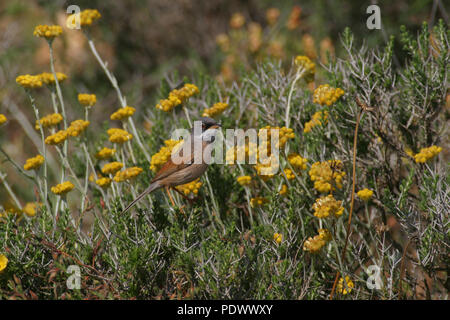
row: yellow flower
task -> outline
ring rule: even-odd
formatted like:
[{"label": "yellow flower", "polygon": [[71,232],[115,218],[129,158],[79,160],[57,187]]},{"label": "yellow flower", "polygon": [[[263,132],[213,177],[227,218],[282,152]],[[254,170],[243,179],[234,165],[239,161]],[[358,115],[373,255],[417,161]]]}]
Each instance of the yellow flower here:
[{"label": "yellow flower", "polygon": [[404,150],[407,155],[413,158],[414,158],[414,153],[411,148],[407,147],[405,147]]},{"label": "yellow flower", "polygon": [[135,108],[129,106],[125,106],[125,107],[119,109],[110,116],[111,120],[123,120],[133,115],[136,110]]},{"label": "yellow flower", "polygon": [[302,77],[308,82],[310,82],[314,80],[315,70],[315,63],[310,60],[307,56],[297,56],[294,61],[295,66],[298,68],[298,72],[303,72],[303,76]]},{"label": "yellow flower", "polygon": [[37,25],[34,30],[33,35],[39,37],[44,37],[49,40],[53,40],[53,39],[61,34],[62,34],[62,27],[57,25]]},{"label": "yellow flower", "polygon": [[279,192],[280,195],[284,195],[287,194],[288,190],[288,189],[287,185],[283,184],[280,191]]},{"label": "yellow flower", "polygon": [[313,237],[315,238],[310,237],[304,242],[303,249],[305,251],[309,251],[309,252],[314,254],[319,252],[322,247],[326,244],[326,241],[319,236],[321,235],[317,235]]},{"label": "yellow flower", "polygon": [[292,7],[292,9],[287,22],[286,25],[286,26],[289,30],[293,30],[297,28],[300,24],[300,17],[302,10],[300,6],[296,5]]},{"label": "yellow flower", "polygon": [[161,147],[161,148],[158,153],[154,154],[151,159],[150,169],[154,172],[157,172],[167,161],[171,156],[172,151],[174,147],[180,143],[182,141],[172,140],[168,140],[164,141],[165,146]]},{"label": "yellow flower", "polygon": [[105,164],[101,170],[103,174],[114,174],[123,168],[123,164],[119,162],[111,162],[106,164]]},{"label": "yellow flower", "polygon": [[245,17],[240,13],[234,13],[231,18],[230,21],[230,26],[231,28],[238,29],[242,27],[245,23]]},{"label": "yellow flower", "polygon": [[162,110],[166,112],[171,111],[175,107],[181,104],[189,98],[195,94],[199,93],[198,87],[192,84],[186,84],[180,89],[175,89],[170,92],[168,99],[160,100],[160,103],[156,105],[156,108]]},{"label": "yellow flower", "polygon": [[26,74],[27,75],[21,75],[16,78],[16,82],[20,85],[25,88],[38,88],[42,87],[43,84],[40,76],[38,76]]},{"label": "yellow flower", "polygon": [[267,159],[263,161],[260,158],[256,165],[254,165],[254,167],[258,175],[259,176],[265,181],[273,177],[276,172],[278,171],[279,167],[279,163],[276,158],[275,154],[271,154]]},{"label": "yellow flower", "polygon": [[[88,9],[84,10],[79,13],[80,17],[80,26],[82,27],[86,27],[91,26],[92,23],[96,20],[100,19],[101,15],[98,10],[94,9]],[[76,25],[76,14],[71,14],[67,19],[68,25],[75,27]]]},{"label": "yellow flower", "polygon": [[51,145],[55,145],[63,143],[68,137],[68,135],[67,131],[63,130],[60,130],[54,134],[49,136],[45,139],[45,143]]},{"label": "yellow flower", "polygon": [[6,116],[2,114],[0,114],[0,125],[4,124],[7,120]]},{"label": "yellow flower", "polygon": [[187,196],[190,194],[192,194],[197,195],[199,190],[202,185],[202,182],[200,182],[200,178],[197,179],[189,183],[182,185],[176,187],[177,189]]},{"label": "yellow flower", "polygon": [[114,143],[123,143],[128,141],[132,139],[133,137],[133,135],[129,133],[125,130],[117,128],[112,128],[106,131],[109,136],[109,140]]},{"label": "yellow flower", "polygon": [[100,150],[100,151],[96,153],[95,157],[100,160],[104,160],[110,158],[115,154],[116,150],[117,149],[112,149],[105,147]]},{"label": "yellow flower", "polygon": [[251,198],[250,203],[251,207],[258,207],[263,205],[269,201],[266,198],[262,197],[254,197],[256,198]]},{"label": "yellow flower", "polygon": [[137,176],[141,173],[142,173],[143,169],[139,167],[131,167],[124,170],[125,171],[120,171],[115,174],[114,179],[115,182],[122,182],[126,180],[129,180]]},{"label": "yellow flower", "polygon": [[79,93],[78,96],[78,100],[80,104],[86,107],[90,107],[94,106],[97,101],[96,96],[95,94]]},{"label": "yellow flower", "polygon": [[229,105],[227,103],[217,102],[219,103],[215,103],[211,108],[204,109],[202,116],[207,117],[214,117],[220,114],[226,109],[227,109]]},{"label": "yellow flower", "polygon": [[314,213],[315,216],[320,219],[325,218],[331,215],[334,215],[335,217],[339,217],[343,214],[344,210],[342,206],[342,201],[338,201],[334,199],[333,195],[329,194],[331,195],[326,196],[316,199],[316,201],[312,208],[315,212]]},{"label": "yellow flower", "polygon": [[[237,146],[227,149],[226,154],[226,164],[230,165],[234,164],[237,160],[243,160],[249,159],[255,155],[255,159],[257,159],[258,153],[257,144],[250,142],[245,142],[247,143],[243,146]],[[242,159],[240,158],[243,157]],[[239,159],[238,158],[239,155]]]},{"label": "yellow flower", "polygon": [[8,261],[7,257],[3,254],[0,254],[0,272],[1,272],[6,269],[7,265],[8,265]]},{"label": "yellow flower", "polygon": [[29,170],[38,169],[44,162],[44,157],[41,155],[40,155],[35,156],[35,157],[27,159],[26,162],[23,167],[24,167],[24,170]]},{"label": "yellow flower", "polygon": [[49,127],[55,126],[59,124],[63,119],[62,115],[58,113],[54,113],[43,117],[38,121],[39,120],[36,120],[35,129],[38,130],[40,129],[40,125],[42,125],[44,128]]},{"label": "yellow flower", "polygon": [[[260,148],[266,147],[267,145],[268,154],[270,154],[271,146],[271,138],[272,130],[278,130],[278,139],[279,139],[278,143],[273,147],[282,149],[285,145],[288,140],[291,139],[295,138],[295,133],[294,133],[292,128],[282,127],[275,127],[267,126],[260,129],[259,129],[258,133],[258,137],[260,137]],[[265,131],[267,132],[267,136],[265,138],[264,134],[265,136]]]},{"label": "yellow flower", "polygon": [[67,193],[73,189],[74,187],[74,185],[69,181],[65,181],[67,182],[64,182],[55,186],[51,187],[51,191],[55,194],[59,195],[63,195]]},{"label": "yellow flower", "polygon": [[240,176],[237,178],[237,182],[242,186],[249,186],[251,184],[251,180],[252,180],[250,176]]},{"label": "yellow flower", "polygon": [[94,182],[98,185],[103,188],[105,188],[109,187],[112,181],[112,179],[107,177],[102,177],[98,179]]},{"label": "yellow flower", "polygon": [[312,165],[309,174],[312,181],[314,181],[314,188],[322,193],[327,193],[333,191],[336,187],[341,190],[342,186],[342,181],[346,173],[342,169],[343,166],[341,160],[330,160],[323,162],[317,162]]},{"label": "yellow flower", "polygon": [[302,157],[298,154],[294,153],[290,154],[289,153],[288,160],[290,164],[291,164],[294,169],[301,170],[306,170],[307,168],[307,159]]},{"label": "yellow flower", "polygon": [[269,25],[274,25],[277,21],[280,15],[280,10],[276,8],[269,8],[266,12],[266,19]]},{"label": "yellow flower", "polygon": [[304,133],[307,133],[311,131],[313,127],[317,126],[318,125],[323,125],[327,124],[328,120],[327,121],[328,115],[328,111],[324,110],[326,111],[319,111],[314,114],[312,118],[309,122],[305,123],[304,129]]},{"label": "yellow flower", "polygon": [[346,275],[345,280],[346,285],[344,285],[344,279],[341,277],[337,285],[337,292],[342,294],[345,295],[351,292],[354,287],[354,284],[348,275],[347,277]]},{"label": "yellow flower", "polygon": [[364,201],[369,201],[372,197],[373,195],[373,191],[366,188],[357,192],[357,196]]},{"label": "yellow flower", "polygon": [[320,239],[321,239],[327,242],[331,240],[332,238],[331,232],[329,230],[325,229],[320,229],[318,230]]},{"label": "yellow flower", "polygon": [[[39,76],[43,83],[47,84],[48,85],[53,84],[55,83],[55,79],[53,73],[43,72],[43,73],[36,75]],[[57,79],[59,83],[67,79],[67,75],[63,73],[59,72],[56,72]]]},{"label": "yellow flower", "polygon": [[274,241],[278,244],[280,244],[282,242],[283,238],[282,234],[278,233],[274,233],[273,238]]},{"label": "yellow flower", "polygon": [[295,178],[295,174],[291,171],[293,170],[288,169],[284,169],[284,173],[285,173],[287,179],[290,180],[294,179]]},{"label": "yellow flower", "polygon": [[414,160],[415,158],[416,163],[424,163],[430,160],[436,156],[442,151],[442,147],[440,147],[433,145],[433,146],[426,148],[422,148],[418,154],[414,155]]},{"label": "yellow flower", "polygon": [[68,135],[75,137],[79,136],[89,125],[90,123],[91,122],[79,119],[72,122],[71,122],[70,126],[66,130]]},{"label": "yellow flower", "polygon": [[37,207],[41,205],[40,203],[32,202],[27,202],[23,208],[23,213],[30,217],[34,217],[36,213],[37,209]]},{"label": "yellow flower", "polygon": [[338,100],[344,93],[343,89],[330,87],[330,85],[329,84],[320,85],[320,86],[314,90],[313,98],[313,102],[321,105],[325,105],[330,106]]}]

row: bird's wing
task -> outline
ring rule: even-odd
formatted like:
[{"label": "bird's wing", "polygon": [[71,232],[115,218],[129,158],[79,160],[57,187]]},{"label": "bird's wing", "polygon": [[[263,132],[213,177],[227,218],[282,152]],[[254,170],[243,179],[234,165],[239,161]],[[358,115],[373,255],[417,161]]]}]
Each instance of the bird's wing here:
[{"label": "bird's wing", "polygon": [[[178,164],[174,164],[171,158],[166,162],[156,174],[152,181],[151,180],[152,183],[167,177],[172,174],[185,168],[193,164],[194,162],[194,153],[192,147],[189,161],[183,161],[183,163]],[[181,145],[180,154],[180,156],[183,157],[183,149]],[[186,160],[188,159],[183,159]]]}]

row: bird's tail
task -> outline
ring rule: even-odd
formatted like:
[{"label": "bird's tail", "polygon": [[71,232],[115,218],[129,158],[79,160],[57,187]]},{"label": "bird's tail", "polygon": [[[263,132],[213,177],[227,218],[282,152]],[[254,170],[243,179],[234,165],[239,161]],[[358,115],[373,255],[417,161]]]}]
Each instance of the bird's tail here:
[{"label": "bird's tail", "polygon": [[146,195],[157,189],[161,187],[159,181],[155,181],[157,182],[152,183],[148,188],[139,195],[138,195],[136,199],[131,202],[122,212],[123,213],[127,212],[131,207],[132,207],[141,199]]}]

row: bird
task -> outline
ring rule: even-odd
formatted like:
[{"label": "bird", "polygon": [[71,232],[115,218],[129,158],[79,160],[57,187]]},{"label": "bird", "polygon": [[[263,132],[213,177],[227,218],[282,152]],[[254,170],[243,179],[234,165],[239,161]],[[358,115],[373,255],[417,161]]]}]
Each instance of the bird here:
[{"label": "bird", "polygon": [[[191,129],[190,137],[182,144],[191,143],[190,153],[183,156],[183,145],[177,148],[178,155],[184,160],[178,164],[173,161],[171,156],[156,174],[148,187],[131,202],[121,213],[125,213],[146,195],[156,190],[164,187],[170,198],[172,205],[175,206],[174,202],[168,188],[172,188],[186,198],[175,186],[182,185],[193,181],[202,176],[207,169],[209,161],[205,161],[203,153],[206,147],[215,141],[215,135],[222,124],[209,117],[202,117],[198,120],[201,122],[201,130],[194,130],[195,126]],[[194,147],[195,141],[201,142],[201,147],[202,154],[200,163],[196,163],[194,155]]]}]

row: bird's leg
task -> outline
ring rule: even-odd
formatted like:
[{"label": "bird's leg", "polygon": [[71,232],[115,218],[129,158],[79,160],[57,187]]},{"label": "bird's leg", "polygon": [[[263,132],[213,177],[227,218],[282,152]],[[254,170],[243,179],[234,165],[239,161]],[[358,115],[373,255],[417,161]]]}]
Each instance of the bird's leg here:
[{"label": "bird's leg", "polygon": [[179,190],[174,187],[170,187],[178,193],[185,199],[189,202],[190,205],[192,205],[194,201],[194,199],[191,199],[188,197],[183,193]]},{"label": "bird's leg", "polygon": [[[175,203],[173,199],[168,186],[166,186],[165,189],[168,195],[173,206],[174,207],[176,207]],[[181,209],[180,207],[180,211],[184,214],[185,214],[182,207]]]}]

